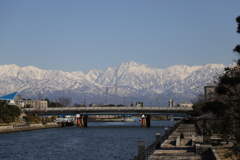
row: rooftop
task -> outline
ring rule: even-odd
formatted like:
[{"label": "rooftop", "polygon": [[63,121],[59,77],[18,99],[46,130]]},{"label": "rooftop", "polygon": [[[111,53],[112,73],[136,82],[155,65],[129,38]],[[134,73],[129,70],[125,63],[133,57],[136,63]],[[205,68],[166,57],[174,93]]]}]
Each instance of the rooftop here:
[{"label": "rooftop", "polygon": [[1,97],[0,96],[0,100],[14,100],[14,99],[18,93],[19,92],[15,92]]}]

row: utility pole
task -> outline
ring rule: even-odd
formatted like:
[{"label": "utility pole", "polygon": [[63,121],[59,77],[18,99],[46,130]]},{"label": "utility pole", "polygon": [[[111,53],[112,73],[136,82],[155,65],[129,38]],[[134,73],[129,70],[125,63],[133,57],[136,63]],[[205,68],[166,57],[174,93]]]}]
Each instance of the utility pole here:
[{"label": "utility pole", "polygon": [[106,94],[105,92],[106,96],[105,101],[105,105],[108,105],[108,87],[106,87]]},{"label": "utility pole", "polygon": [[55,99],[56,103],[56,108],[57,106],[57,98]]},{"label": "utility pole", "polygon": [[117,84],[115,84],[115,106],[119,105],[118,104],[118,91]]},{"label": "utility pole", "polygon": [[84,98],[84,102],[80,102],[83,103],[84,107],[86,107],[86,98]]}]

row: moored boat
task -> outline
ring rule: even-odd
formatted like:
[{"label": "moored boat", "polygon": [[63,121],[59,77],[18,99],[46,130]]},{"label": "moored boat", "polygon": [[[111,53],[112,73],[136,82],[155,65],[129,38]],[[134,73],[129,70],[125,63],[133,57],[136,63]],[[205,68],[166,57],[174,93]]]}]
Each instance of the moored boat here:
[{"label": "moored boat", "polygon": [[124,117],[120,120],[123,122],[135,122],[141,120],[139,119],[141,118],[132,116],[130,117]]}]

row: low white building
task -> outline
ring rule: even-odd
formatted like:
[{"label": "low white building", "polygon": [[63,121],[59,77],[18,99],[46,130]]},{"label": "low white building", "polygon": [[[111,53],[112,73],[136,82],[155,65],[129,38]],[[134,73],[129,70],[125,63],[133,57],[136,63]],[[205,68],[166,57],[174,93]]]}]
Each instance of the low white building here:
[{"label": "low white building", "polygon": [[48,102],[47,101],[39,100],[25,100],[24,103],[25,104],[24,107],[34,108],[43,109],[47,108],[48,106]]},{"label": "low white building", "polygon": [[193,103],[188,102],[184,102],[182,101],[178,103],[177,107],[184,107],[191,108],[193,105]]},{"label": "low white building", "polygon": [[31,108],[41,108],[43,109],[48,107],[48,103],[47,101],[39,100],[22,100],[22,99],[21,95],[18,95],[18,92],[16,92],[0,97],[0,100],[8,102],[6,103],[10,105],[15,105],[19,107],[20,108],[30,107]]}]

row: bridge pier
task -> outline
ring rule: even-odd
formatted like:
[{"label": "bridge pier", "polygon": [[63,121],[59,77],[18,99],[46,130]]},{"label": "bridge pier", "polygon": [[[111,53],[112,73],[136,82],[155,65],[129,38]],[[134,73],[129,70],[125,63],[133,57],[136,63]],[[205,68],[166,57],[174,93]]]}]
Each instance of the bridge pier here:
[{"label": "bridge pier", "polygon": [[81,116],[79,117],[77,117],[77,127],[81,127]]},{"label": "bridge pier", "polygon": [[72,122],[62,122],[61,125],[63,127],[70,126],[74,126],[74,123]]},{"label": "bridge pier", "polygon": [[84,115],[83,120],[83,126],[86,127],[87,127],[88,121],[88,115]]},{"label": "bridge pier", "polygon": [[146,127],[146,118],[144,114],[142,116],[141,123],[141,127]]},{"label": "bridge pier", "polygon": [[83,116],[82,113],[77,119],[77,127],[87,127],[88,121],[88,116],[86,115]]},{"label": "bridge pier", "polygon": [[148,115],[147,115],[146,119],[146,123],[147,127],[150,127],[151,123],[150,118],[152,116]]},{"label": "bridge pier", "polygon": [[144,127],[150,127],[151,123],[150,119],[150,115],[145,116],[143,113],[142,117],[142,121],[141,126]]}]

